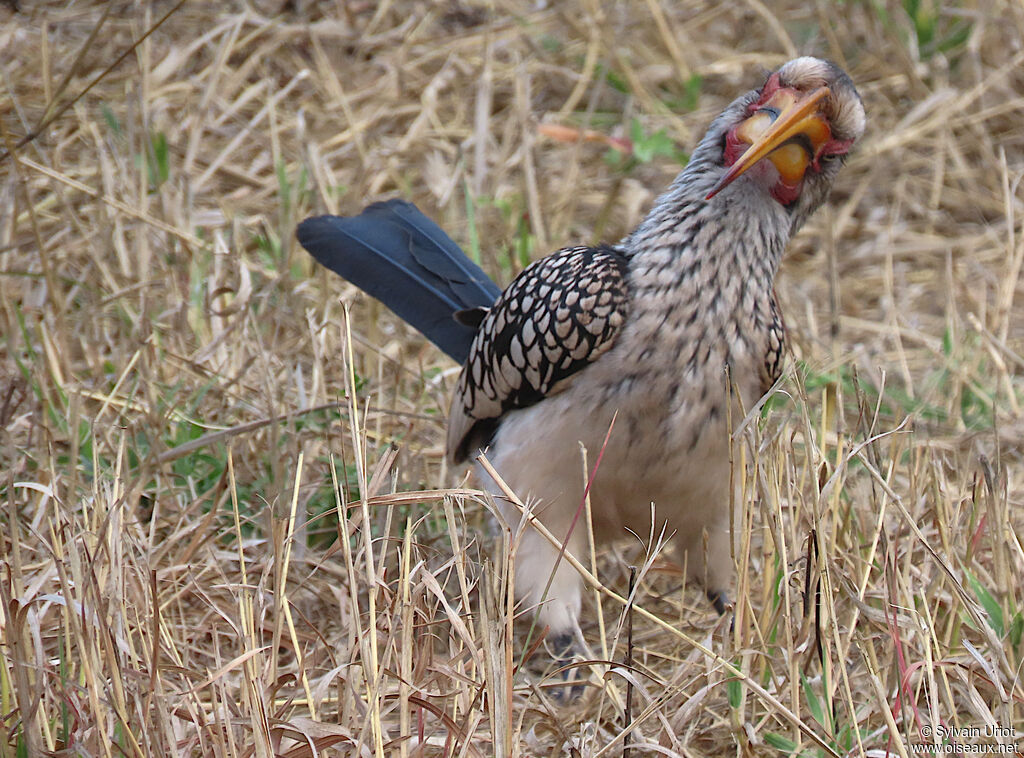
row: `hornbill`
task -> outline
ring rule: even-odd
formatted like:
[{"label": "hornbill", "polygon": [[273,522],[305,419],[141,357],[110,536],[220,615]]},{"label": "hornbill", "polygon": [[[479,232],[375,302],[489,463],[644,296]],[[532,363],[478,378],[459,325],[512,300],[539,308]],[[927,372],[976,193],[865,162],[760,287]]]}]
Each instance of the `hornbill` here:
[{"label": "hornbill", "polygon": [[[535,516],[579,558],[585,553],[584,528],[570,529],[585,492],[580,443],[589,451],[591,463],[604,450],[589,491],[595,535],[599,541],[665,528],[685,554],[684,561],[721,613],[725,610],[732,571],[729,529],[729,417],[736,423],[779,377],[786,339],[773,284],[787,242],[826,198],[843,161],[865,129],[865,109],[851,80],[835,63],[801,56],[770,74],[762,86],[737,98],[714,120],[685,167],[637,228],[616,245],[567,247],[529,265],[502,292],[445,233],[409,203],[397,200],[373,204],[354,217],[319,216],[300,223],[297,239],[320,262],[380,300],[463,366],[448,416],[447,453],[453,464],[473,459],[481,449],[513,492],[533,503]],[[528,525],[515,555],[516,596],[536,608],[557,644],[571,644],[581,605],[582,582],[576,571],[538,531]],[[509,524],[521,524],[518,510],[498,497]]]}]

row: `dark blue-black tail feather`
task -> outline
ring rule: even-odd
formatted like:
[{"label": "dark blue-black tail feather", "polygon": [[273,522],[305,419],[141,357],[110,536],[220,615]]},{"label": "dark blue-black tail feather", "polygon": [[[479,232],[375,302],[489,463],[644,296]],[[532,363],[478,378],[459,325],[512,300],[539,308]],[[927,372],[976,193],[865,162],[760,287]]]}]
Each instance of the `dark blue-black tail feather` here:
[{"label": "dark blue-black tail feather", "polygon": [[476,328],[454,319],[457,311],[490,307],[501,293],[499,287],[435,224],[410,203],[396,199],[370,205],[355,217],[324,216],[309,218],[298,224],[297,235],[299,242],[319,262],[379,300],[459,363],[465,362]]}]

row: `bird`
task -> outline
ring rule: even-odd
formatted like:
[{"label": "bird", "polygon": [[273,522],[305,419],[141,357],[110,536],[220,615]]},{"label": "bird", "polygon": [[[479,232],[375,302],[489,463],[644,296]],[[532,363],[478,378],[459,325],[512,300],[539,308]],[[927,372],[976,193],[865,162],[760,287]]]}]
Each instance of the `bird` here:
[{"label": "bird", "polygon": [[[435,224],[409,202],[397,199],[372,204],[354,217],[317,216],[297,226],[297,240],[316,260],[381,301],[462,366],[448,412],[446,449],[451,464],[474,462],[481,451],[510,489],[531,507],[533,515],[578,558],[586,555],[585,529],[572,528],[584,498],[589,495],[595,539],[600,545],[632,534],[671,534],[681,560],[720,614],[727,612],[733,573],[730,527],[730,428],[779,380],[786,352],[785,329],[774,284],[788,241],[826,200],[838,172],[867,126],[864,105],[851,78],[832,61],[806,56],[793,59],[768,74],[762,85],[739,96],[713,120],[684,167],[639,225],[617,244],[568,246],[530,264],[503,291]],[[478,471],[508,524],[518,529],[513,582],[519,602],[535,610],[555,647],[568,651],[579,638],[583,580],[563,555]],[[584,476],[581,444],[592,462],[600,450],[601,463]]]}]

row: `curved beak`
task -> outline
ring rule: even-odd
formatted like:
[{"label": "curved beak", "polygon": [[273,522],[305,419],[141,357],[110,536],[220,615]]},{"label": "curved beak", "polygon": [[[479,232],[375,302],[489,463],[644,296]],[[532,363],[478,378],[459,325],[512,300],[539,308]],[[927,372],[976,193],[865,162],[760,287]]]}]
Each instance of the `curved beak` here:
[{"label": "curved beak", "polygon": [[799,138],[809,151],[800,146],[798,155],[781,156],[776,166],[787,180],[800,180],[809,162],[816,157],[819,146],[829,140],[831,130],[825,117],[819,113],[818,104],[830,94],[830,88],[823,86],[805,95],[791,88],[783,88],[774,93],[755,113],[735,128],[737,138],[751,145],[736,161],[706,197],[710,199],[757,163],[794,138]]}]

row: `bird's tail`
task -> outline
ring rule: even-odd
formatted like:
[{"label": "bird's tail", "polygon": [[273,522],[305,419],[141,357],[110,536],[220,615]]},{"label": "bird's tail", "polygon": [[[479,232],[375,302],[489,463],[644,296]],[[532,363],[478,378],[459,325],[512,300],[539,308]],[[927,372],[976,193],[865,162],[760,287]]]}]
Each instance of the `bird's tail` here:
[{"label": "bird's tail", "polygon": [[464,363],[476,330],[473,317],[456,320],[456,312],[491,307],[501,290],[441,229],[409,202],[395,199],[370,205],[354,217],[324,216],[307,218],[297,227],[297,237],[302,246],[322,264],[380,301],[459,363]]}]

